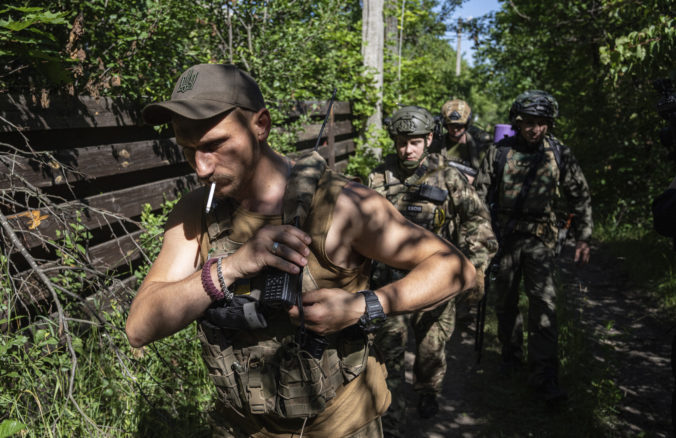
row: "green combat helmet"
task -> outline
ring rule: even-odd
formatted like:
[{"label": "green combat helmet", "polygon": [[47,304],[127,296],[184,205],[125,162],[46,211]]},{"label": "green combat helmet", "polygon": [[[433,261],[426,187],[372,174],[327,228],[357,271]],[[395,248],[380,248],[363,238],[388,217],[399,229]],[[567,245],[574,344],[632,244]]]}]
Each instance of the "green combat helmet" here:
[{"label": "green combat helmet", "polygon": [[431,114],[424,108],[417,106],[405,106],[396,111],[387,121],[386,119],[388,133],[394,141],[398,135],[413,136],[425,135],[431,132],[434,128],[434,120]]},{"label": "green combat helmet", "polygon": [[[432,115],[424,108],[417,106],[404,106],[398,110],[389,118],[385,120],[390,137],[396,142],[396,138],[400,135],[407,136],[424,136],[433,131],[435,123]],[[399,160],[401,166],[409,172],[417,168],[427,155],[428,142],[426,136],[424,142],[424,146],[425,150],[418,160]]]},{"label": "green combat helmet", "polygon": [[553,122],[558,115],[558,103],[552,95],[542,90],[528,90],[519,95],[514,102],[511,107],[509,115],[509,119],[512,124],[521,119],[520,115],[529,115],[546,118]]}]

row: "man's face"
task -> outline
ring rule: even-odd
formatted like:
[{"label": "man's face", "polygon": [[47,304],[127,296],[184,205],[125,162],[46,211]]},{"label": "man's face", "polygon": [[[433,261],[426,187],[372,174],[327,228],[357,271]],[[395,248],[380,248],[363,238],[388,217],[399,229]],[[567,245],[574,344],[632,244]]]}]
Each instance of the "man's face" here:
[{"label": "man's face", "polygon": [[398,135],[395,142],[395,145],[399,159],[403,161],[416,161],[420,159],[425,149],[425,140],[427,137],[427,144],[431,143],[433,133],[429,133],[428,135],[412,136]]},{"label": "man's face", "polygon": [[241,191],[251,179],[260,151],[259,139],[256,134],[254,118],[244,111],[233,110],[224,117],[220,116],[210,119],[198,121],[177,117],[172,120],[177,143],[182,147],[187,160],[201,181],[208,184],[216,182],[216,195],[220,197],[230,196],[236,199],[242,199],[246,194]]},{"label": "man's face", "polygon": [[546,118],[528,115],[523,115],[521,120],[516,120],[516,125],[521,136],[530,144],[535,144],[540,142],[544,137],[548,129],[549,119]]},{"label": "man's face", "polygon": [[462,124],[455,124],[447,124],[446,126],[448,133],[450,139],[455,142],[458,142],[462,136],[466,131],[466,125]]}]

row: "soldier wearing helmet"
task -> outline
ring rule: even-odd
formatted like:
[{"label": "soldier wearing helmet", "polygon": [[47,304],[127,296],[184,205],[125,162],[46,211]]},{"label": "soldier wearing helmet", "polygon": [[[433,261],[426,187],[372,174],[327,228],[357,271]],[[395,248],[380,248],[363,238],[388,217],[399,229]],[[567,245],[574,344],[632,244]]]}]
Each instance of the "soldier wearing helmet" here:
[{"label": "soldier wearing helmet", "polygon": [[449,164],[459,169],[468,179],[472,183],[475,177],[481,161],[492,139],[489,134],[472,124],[473,113],[468,103],[463,100],[455,99],[445,102],[441,109],[442,122],[446,132],[441,138],[440,147],[441,154],[449,160]]},{"label": "soldier wearing helmet", "polygon": [[529,90],[519,95],[511,106],[509,117],[517,136],[506,138],[490,147],[480,167],[475,183],[477,191],[490,207],[493,227],[500,242],[500,251],[491,264],[491,277],[489,290],[497,293],[496,310],[498,321],[498,337],[502,344],[501,371],[508,376],[522,366],[523,322],[518,307],[519,285],[523,274],[529,304],[527,328],[529,335],[528,344],[529,382],[544,401],[553,403],[565,400],[568,395],[560,388],[558,377],[556,294],[553,276],[557,242],[567,228],[561,227],[560,212],[565,208],[574,218],[574,236],[577,242],[574,257],[575,262],[582,264],[589,262],[589,242],[592,232],[591,197],[585,177],[571,150],[550,133],[558,113],[558,103],[549,93],[539,90]]},{"label": "soldier wearing helmet", "polygon": [[[455,168],[447,165],[442,156],[427,151],[433,136],[434,120],[429,111],[417,106],[405,106],[398,110],[386,122],[389,135],[395,143],[396,154],[389,155],[369,176],[369,186],[389,200],[408,220],[454,243],[468,256],[479,272],[484,269],[497,249],[497,242],[493,234],[487,209],[465,177]],[[418,412],[422,418],[431,418],[438,410],[437,396],[440,392],[446,368],[445,345],[453,332],[455,320],[455,302],[451,301],[428,311],[417,312],[410,317],[416,340],[416,356],[414,370],[416,377],[415,389],[419,394]],[[407,317],[390,317],[377,333],[375,343],[384,353],[388,370],[388,386],[392,393],[393,402],[383,421],[385,432],[392,436],[400,436],[400,419],[405,416],[406,400],[403,392],[404,378],[404,357],[407,341]],[[393,282],[406,273],[402,270],[375,264],[371,280],[372,287]],[[483,294],[483,286],[475,294]]]}]

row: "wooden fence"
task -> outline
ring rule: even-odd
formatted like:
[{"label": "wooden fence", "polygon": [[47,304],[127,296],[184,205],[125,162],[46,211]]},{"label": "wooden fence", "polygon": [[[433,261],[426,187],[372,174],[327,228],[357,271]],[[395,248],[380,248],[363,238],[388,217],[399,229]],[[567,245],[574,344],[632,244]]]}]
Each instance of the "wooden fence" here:
[{"label": "wooden fence", "polygon": [[[42,267],[48,267],[59,258],[53,247],[44,243],[50,239],[56,239],[69,224],[81,224],[88,233],[86,240],[80,243],[85,249],[90,270],[109,273],[133,288],[132,269],[142,261],[137,237],[144,231],[138,225],[144,204],[150,204],[155,211],[166,200],[171,200],[199,184],[168,129],[163,135],[141,122],[140,108],[109,98],[54,98],[48,105],[19,96],[0,95],[0,189],[3,193],[0,203],[3,223],[2,234],[2,253],[8,257],[10,273],[24,302],[36,304],[48,298],[48,294],[35,278],[31,281],[27,279],[34,269],[31,259]],[[348,158],[355,148],[351,110],[348,102],[336,102],[324,132],[319,151],[334,169],[344,171]],[[299,102],[292,108],[290,118],[308,115],[310,122],[297,137],[296,148],[300,151],[313,147],[326,113],[327,102]]]}]

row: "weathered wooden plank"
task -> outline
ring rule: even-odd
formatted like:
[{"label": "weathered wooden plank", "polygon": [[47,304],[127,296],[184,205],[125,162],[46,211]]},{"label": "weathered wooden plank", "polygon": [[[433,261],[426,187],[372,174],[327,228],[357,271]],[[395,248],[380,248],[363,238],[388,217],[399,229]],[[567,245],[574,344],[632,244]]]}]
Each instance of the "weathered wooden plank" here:
[{"label": "weathered wooden plank", "polygon": [[131,263],[140,256],[139,245],[139,239],[143,231],[136,231],[136,232],[108,241],[90,248],[89,253],[92,263],[92,268],[98,271],[103,272],[115,269],[123,265]]},{"label": "weathered wooden plank", "polygon": [[[44,162],[24,157],[16,157],[13,167],[0,174],[0,189],[8,189],[14,184],[21,186],[20,181],[13,181],[16,176],[20,177],[37,187],[48,187],[83,180],[127,173],[170,165],[184,163],[185,159],[181,150],[172,139],[158,139],[153,140],[105,145],[56,151],[52,153],[55,160],[48,161],[45,157]],[[8,167],[2,162],[0,169]]]},{"label": "weathered wooden plank", "polygon": [[[128,264],[132,263],[141,256],[138,246],[138,242],[142,231],[138,231],[118,238],[89,248],[88,254],[92,263],[86,267],[89,269],[104,273]],[[24,280],[23,286],[19,292],[24,303],[29,304],[37,304],[52,299],[48,291],[35,276],[31,269],[18,274],[17,277]],[[58,266],[56,260],[42,265],[41,269],[48,273],[48,277],[52,277],[58,274],[54,269]]]},{"label": "weathered wooden plank", "polygon": [[[10,170],[4,163],[0,163],[0,168],[5,168],[5,172],[0,172],[0,189],[9,189],[15,184],[21,186],[20,182],[13,178],[20,177],[36,187],[50,187],[82,180],[118,175],[170,165],[186,163],[181,149],[172,138],[126,143],[121,143],[57,151],[52,154],[55,160],[42,162],[24,157],[16,157],[14,164]],[[298,143],[314,140],[319,133],[322,124],[312,124],[299,137]],[[334,124],[333,136],[342,136],[352,133],[352,125],[348,120]],[[325,130],[323,138],[329,133]],[[336,155],[341,155],[337,149]]]},{"label": "weathered wooden plank", "polygon": [[[349,139],[337,142],[334,145],[335,156],[338,157],[349,154],[352,154],[355,150],[355,143],[353,139]],[[318,152],[323,158],[328,159],[329,153],[329,149],[328,145],[322,145],[318,148]],[[288,155],[292,158],[296,159],[295,158],[307,152],[307,149],[290,154]]]},{"label": "weathered wooden plank", "polygon": [[[53,96],[48,98],[43,102],[21,95],[8,95],[0,95],[0,115],[16,127],[4,124],[0,126],[0,132],[10,132],[16,129],[23,131],[54,129],[69,129],[93,127],[142,126],[141,111],[142,107],[116,99],[105,97],[96,98],[88,96]],[[286,113],[290,119],[294,119],[303,114],[313,117],[325,117],[329,101],[303,101],[294,103]],[[349,102],[342,101],[333,103],[333,114],[338,118],[351,115],[351,106]],[[280,103],[279,106],[287,106]]]},{"label": "weathered wooden plank", "polygon": [[[176,199],[180,193],[197,187],[199,183],[194,175],[186,175],[128,188],[87,198],[79,202],[73,202],[57,206],[60,219],[72,218],[72,223],[76,222],[79,214],[79,223],[91,230],[119,222],[114,215],[130,218],[140,215],[144,204],[150,204],[153,210],[159,208],[164,201]],[[64,224],[51,217],[48,211],[33,210],[13,215],[8,217],[14,228],[21,237],[25,246],[29,248],[33,248],[40,244],[43,239],[55,239],[57,230],[64,229]]]},{"label": "weathered wooden plank", "polygon": [[[286,113],[291,120],[297,118],[301,115],[307,115],[311,117],[325,117],[328,106],[328,101],[302,101],[294,104]],[[335,118],[342,118],[347,116],[351,116],[352,112],[350,102],[344,101],[336,101],[333,105],[333,110]]]},{"label": "weathered wooden plank", "polygon": [[[322,123],[308,125],[301,133],[298,134],[297,143],[306,142],[317,138],[321,129]],[[335,122],[333,128],[332,132],[335,137],[354,134],[352,123],[349,120]],[[321,138],[326,138],[328,133],[326,127]]]},{"label": "weathered wooden plank", "polygon": [[[5,124],[0,125],[0,132],[11,132],[17,128],[21,131],[56,129],[67,129],[91,127],[112,127],[136,125],[140,125],[140,109],[122,100],[103,97],[97,98],[86,96],[73,97],[69,96],[52,96],[42,103],[26,97],[7,94],[0,96],[0,115],[16,127]],[[42,104],[47,102],[47,106]]]}]

